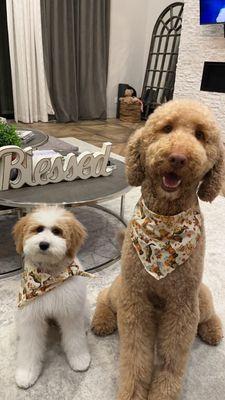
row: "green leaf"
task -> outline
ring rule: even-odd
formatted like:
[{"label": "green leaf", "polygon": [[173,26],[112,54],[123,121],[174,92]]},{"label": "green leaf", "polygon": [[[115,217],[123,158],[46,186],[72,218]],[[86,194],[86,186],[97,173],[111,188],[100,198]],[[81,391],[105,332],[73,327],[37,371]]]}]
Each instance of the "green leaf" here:
[{"label": "green leaf", "polygon": [[17,134],[16,132],[16,128],[14,125],[6,124],[2,122],[0,122],[0,147],[10,145],[15,145],[19,147],[21,147],[21,140]]}]

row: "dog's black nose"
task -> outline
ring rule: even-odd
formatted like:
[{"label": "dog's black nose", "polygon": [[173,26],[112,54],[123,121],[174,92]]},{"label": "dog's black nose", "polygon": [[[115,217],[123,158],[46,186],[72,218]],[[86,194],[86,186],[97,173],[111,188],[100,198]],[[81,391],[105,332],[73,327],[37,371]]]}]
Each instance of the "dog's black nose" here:
[{"label": "dog's black nose", "polygon": [[48,249],[50,245],[49,244],[48,242],[43,241],[39,243],[39,245],[40,249],[44,251]]},{"label": "dog's black nose", "polygon": [[187,160],[186,156],[183,154],[172,153],[169,157],[169,161],[172,166],[177,168],[181,168],[182,167],[186,164]]}]

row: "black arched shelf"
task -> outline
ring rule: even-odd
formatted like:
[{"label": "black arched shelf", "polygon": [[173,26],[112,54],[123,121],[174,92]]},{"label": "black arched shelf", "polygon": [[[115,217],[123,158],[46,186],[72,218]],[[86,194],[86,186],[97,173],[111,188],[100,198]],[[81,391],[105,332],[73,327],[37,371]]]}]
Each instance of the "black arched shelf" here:
[{"label": "black arched shelf", "polygon": [[153,30],[150,48],[146,70],[141,97],[144,103],[143,119],[146,119],[151,112],[159,105],[173,98],[173,94],[175,81],[176,68],[178,56],[182,24],[182,18],[184,3],[180,2],[175,2],[170,5],[162,12],[157,21]]}]

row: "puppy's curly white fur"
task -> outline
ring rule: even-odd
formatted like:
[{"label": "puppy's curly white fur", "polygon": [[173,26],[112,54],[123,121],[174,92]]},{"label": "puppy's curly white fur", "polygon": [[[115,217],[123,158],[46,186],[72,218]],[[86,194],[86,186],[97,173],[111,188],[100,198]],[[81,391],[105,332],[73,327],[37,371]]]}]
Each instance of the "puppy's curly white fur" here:
[{"label": "puppy's curly white fur", "polygon": [[[56,320],[62,330],[62,344],[71,368],[76,371],[84,371],[89,367],[90,359],[86,335],[86,328],[88,313],[88,307],[86,297],[86,281],[82,276],[72,276],[57,285],[54,289],[34,298],[17,311],[16,319],[19,338],[17,359],[16,382],[19,387],[27,388],[33,385],[40,375],[45,352],[45,347],[47,328],[47,319],[52,318]],[[36,273],[42,273],[54,280],[70,266],[74,259],[76,253],[85,239],[86,235],[84,227],[75,219],[73,214],[58,206],[42,206],[19,220],[13,230],[17,251],[24,254],[25,270],[27,265]],[[80,266],[77,258],[75,263]]]}]

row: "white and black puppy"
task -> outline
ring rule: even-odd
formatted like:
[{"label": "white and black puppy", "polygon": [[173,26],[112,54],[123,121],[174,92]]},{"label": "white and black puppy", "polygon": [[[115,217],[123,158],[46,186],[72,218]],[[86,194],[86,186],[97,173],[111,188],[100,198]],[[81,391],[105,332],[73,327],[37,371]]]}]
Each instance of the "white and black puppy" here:
[{"label": "white and black puppy", "polygon": [[85,228],[77,221],[72,213],[56,206],[42,206],[19,220],[15,226],[13,232],[16,244],[17,252],[24,255],[24,273],[22,274],[21,287],[16,318],[19,338],[17,359],[16,382],[19,387],[27,388],[34,384],[40,374],[44,357],[47,327],[47,318],[54,318],[58,323],[62,332],[62,344],[71,368],[76,371],[85,371],[90,365],[90,356],[87,343],[85,322],[87,318],[88,310],[86,298],[86,282],[78,260],[74,258],[76,253],[86,237]]}]

